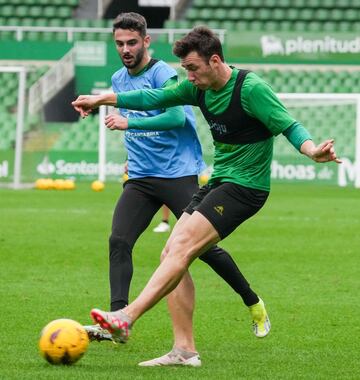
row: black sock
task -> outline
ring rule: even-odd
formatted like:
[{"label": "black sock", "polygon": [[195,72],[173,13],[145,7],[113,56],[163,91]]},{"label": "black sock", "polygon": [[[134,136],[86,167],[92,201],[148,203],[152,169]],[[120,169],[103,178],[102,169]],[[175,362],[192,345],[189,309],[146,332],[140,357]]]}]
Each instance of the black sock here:
[{"label": "black sock", "polygon": [[256,293],[251,289],[249,284],[243,275],[230,255],[224,250],[219,247],[215,246],[203,254],[199,257],[202,261],[206,262],[210,267],[228,283],[241,297],[246,306],[251,306],[259,302],[259,299]]},{"label": "black sock", "polygon": [[127,305],[127,303],[123,301],[116,301],[111,303],[111,311],[114,312],[112,311],[117,311],[117,310],[125,308]]}]

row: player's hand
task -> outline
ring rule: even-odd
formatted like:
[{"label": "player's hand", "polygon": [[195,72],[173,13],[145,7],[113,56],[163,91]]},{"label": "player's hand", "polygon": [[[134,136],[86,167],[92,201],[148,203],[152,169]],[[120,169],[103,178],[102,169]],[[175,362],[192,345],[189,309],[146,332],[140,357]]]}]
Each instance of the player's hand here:
[{"label": "player's hand", "polygon": [[97,102],[97,96],[95,95],[80,95],[76,100],[71,103],[75,110],[80,113],[80,116],[84,118],[85,117],[89,115],[92,111],[93,109],[98,107]]},{"label": "player's hand", "polygon": [[334,146],[334,139],[328,139],[330,140],[326,140],[313,148],[311,153],[311,157],[314,161],[319,162],[328,162],[333,161],[337,163],[342,163],[342,161],[337,157]]},{"label": "player's hand", "polygon": [[112,113],[114,114],[110,114],[105,117],[105,124],[108,129],[113,130],[124,130],[128,129],[128,119],[118,114]]}]

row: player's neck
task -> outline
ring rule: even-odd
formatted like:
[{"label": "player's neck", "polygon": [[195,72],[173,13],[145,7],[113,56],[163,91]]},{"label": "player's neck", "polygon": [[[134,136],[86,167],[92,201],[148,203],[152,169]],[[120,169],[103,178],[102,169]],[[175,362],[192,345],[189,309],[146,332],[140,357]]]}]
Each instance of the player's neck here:
[{"label": "player's neck", "polygon": [[213,90],[217,91],[223,88],[227,83],[231,77],[232,73],[232,69],[227,64],[223,63],[219,66],[218,71],[216,76],[216,80],[211,87]]},{"label": "player's neck", "polygon": [[135,76],[142,72],[146,67],[149,63],[151,59],[150,55],[146,52],[143,57],[141,61],[137,66],[133,68],[129,68],[128,71],[130,75]]}]

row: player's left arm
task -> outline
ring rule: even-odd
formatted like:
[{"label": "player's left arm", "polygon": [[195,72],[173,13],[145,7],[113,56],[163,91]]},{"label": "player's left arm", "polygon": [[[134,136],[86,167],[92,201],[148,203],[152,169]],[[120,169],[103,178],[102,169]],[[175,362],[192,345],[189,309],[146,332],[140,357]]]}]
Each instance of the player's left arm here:
[{"label": "player's left arm", "polygon": [[[105,119],[105,123],[106,127],[112,130],[138,129],[147,130],[156,130],[158,131],[184,127],[185,123],[185,112],[183,106],[177,106],[164,109],[163,112],[153,116],[130,118],[126,118],[118,114],[110,114]],[[175,77],[169,79],[164,83],[163,88],[171,86],[177,83],[177,78]]]},{"label": "player's left arm", "polygon": [[294,119],[276,95],[268,84],[263,81],[258,81],[250,90],[246,99],[244,109],[252,116],[260,120],[275,136],[282,133],[295,148],[301,153],[307,156],[317,162],[326,162],[331,161],[342,163],[336,156],[333,139],[328,139],[317,145],[313,142],[310,134],[307,129]]}]

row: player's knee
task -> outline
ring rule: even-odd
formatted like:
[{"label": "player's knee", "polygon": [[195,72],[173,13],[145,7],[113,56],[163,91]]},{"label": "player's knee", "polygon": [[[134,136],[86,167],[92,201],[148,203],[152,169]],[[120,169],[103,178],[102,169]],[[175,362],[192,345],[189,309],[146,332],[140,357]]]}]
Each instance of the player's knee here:
[{"label": "player's knee", "polygon": [[132,250],[130,246],[126,240],[120,236],[112,234],[109,238],[109,249],[110,257],[114,256],[123,255],[131,255]]},{"label": "player's knee", "polygon": [[176,259],[183,262],[187,265],[192,261],[195,253],[193,238],[192,234],[188,231],[183,231],[173,238],[168,250],[167,255],[172,255],[172,257],[176,257]]}]

